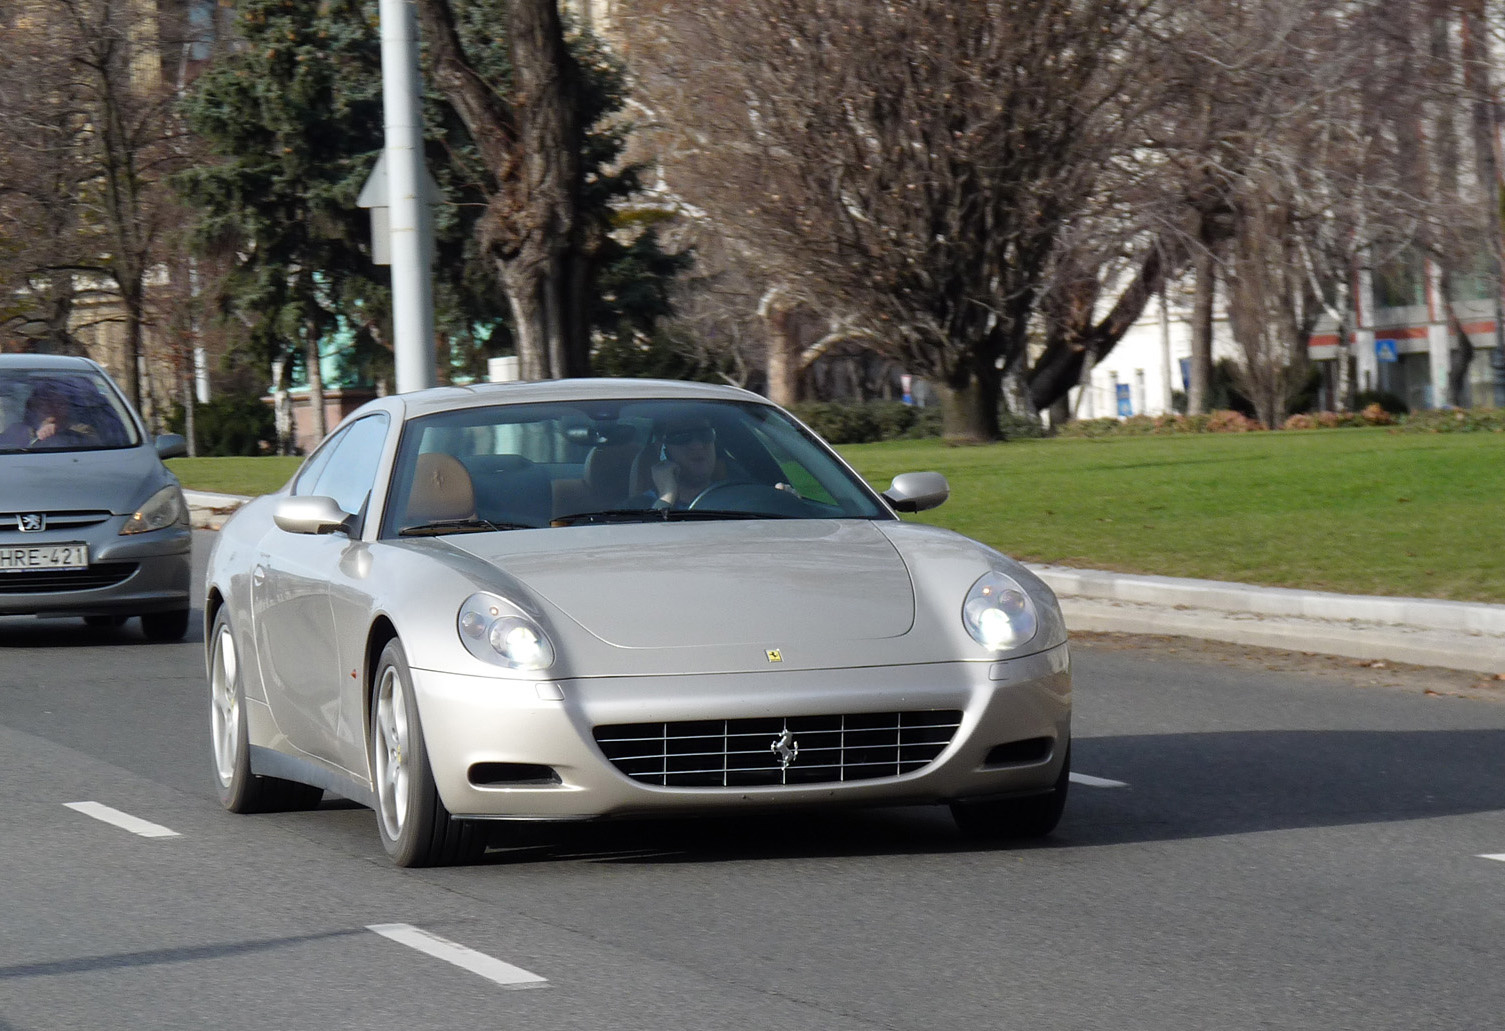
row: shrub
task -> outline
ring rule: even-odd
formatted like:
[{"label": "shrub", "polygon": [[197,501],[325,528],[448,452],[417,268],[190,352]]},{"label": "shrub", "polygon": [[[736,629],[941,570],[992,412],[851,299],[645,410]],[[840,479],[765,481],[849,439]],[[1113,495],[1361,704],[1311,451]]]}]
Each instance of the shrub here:
[{"label": "shrub", "polygon": [[[263,442],[275,441],[275,419],[272,409],[257,394],[225,394],[195,406],[195,442],[197,455],[207,457],[253,456],[264,453]],[[169,431],[182,434],[185,430],[186,420],[183,407],[177,404],[167,420]]]},{"label": "shrub", "polygon": [[1495,408],[1453,409],[1425,410],[1408,414],[1402,422],[1402,428],[1409,432],[1451,433],[1456,432],[1505,432],[1505,409]]},{"label": "shrub", "polygon": [[1383,410],[1392,415],[1403,415],[1409,413],[1409,406],[1403,398],[1391,392],[1371,390],[1358,392],[1355,396],[1354,410],[1362,411],[1372,405],[1379,405]]}]

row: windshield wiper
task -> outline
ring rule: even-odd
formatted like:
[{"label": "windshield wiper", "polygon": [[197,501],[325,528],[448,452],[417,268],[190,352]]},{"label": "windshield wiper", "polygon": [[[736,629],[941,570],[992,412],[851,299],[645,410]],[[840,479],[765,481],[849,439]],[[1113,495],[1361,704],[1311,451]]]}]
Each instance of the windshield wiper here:
[{"label": "windshield wiper", "polygon": [[586,524],[620,523],[662,521],[665,517],[665,511],[648,508],[626,508],[567,514],[553,518],[549,524],[554,527],[561,527]]},{"label": "windshield wiper", "polygon": [[487,532],[537,528],[530,524],[506,522],[494,522],[477,517],[463,519],[437,520],[424,524],[405,527],[399,530],[399,536],[434,536],[454,533]]},{"label": "windshield wiper", "polygon": [[664,513],[666,519],[672,521],[719,520],[736,520],[773,519],[792,518],[785,515],[762,512],[753,512],[738,510],[693,509],[675,510],[670,509]]}]

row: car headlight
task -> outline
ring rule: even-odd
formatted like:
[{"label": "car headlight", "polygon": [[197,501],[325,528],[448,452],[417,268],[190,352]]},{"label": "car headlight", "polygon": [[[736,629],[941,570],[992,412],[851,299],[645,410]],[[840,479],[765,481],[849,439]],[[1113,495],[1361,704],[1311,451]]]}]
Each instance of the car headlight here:
[{"label": "car headlight", "polygon": [[479,592],[467,599],[460,609],[457,620],[458,633],[467,650],[482,660],[521,670],[542,670],[551,666],[555,660],[554,649],[548,638],[537,624],[499,596]]},{"label": "car headlight", "polygon": [[970,635],[986,648],[998,651],[1007,651],[1023,646],[1034,637],[1039,627],[1039,620],[1034,603],[1020,584],[1010,576],[993,570],[981,577],[970,589],[963,605],[962,618]]},{"label": "car headlight", "polygon": [[158,491],[129,518],[120,530],[120,534],[127,535],[153,531],[188,522],[188,509],[179,486],[171,485]]}]

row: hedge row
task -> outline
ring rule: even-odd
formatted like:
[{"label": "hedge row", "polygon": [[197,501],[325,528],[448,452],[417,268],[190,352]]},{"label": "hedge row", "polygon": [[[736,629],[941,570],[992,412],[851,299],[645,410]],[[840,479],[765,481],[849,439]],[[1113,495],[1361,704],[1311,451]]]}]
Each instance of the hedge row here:
[{"label": "hedge row", "polygon": [[[913,439],[942,436],[942,419],[939,407],[920,408],[898,402],[877,401],[861,403],[805,402],[790,407],[799,418],[832,444],[864,443],[895,439]],[[1427,410],[1396,414],[1376,401],[1358,411],[1299,414],[1288,417],[1282,429],[1303,430],[1386,425],[1403,432],[1505,432],[1505,409],[1491,408]],[[1238,412],[1223,410],[1203,415],[1139,415],[1123,419],[1105,418],[1073,421],[1056,428],[1055,435],[1066,437],[1092,437],[1255,432],[1263,429],[1258,422]],[[1000,427],[1006,439],[1047,436],[1049,431],[1025,419],[1000,412]]]}]

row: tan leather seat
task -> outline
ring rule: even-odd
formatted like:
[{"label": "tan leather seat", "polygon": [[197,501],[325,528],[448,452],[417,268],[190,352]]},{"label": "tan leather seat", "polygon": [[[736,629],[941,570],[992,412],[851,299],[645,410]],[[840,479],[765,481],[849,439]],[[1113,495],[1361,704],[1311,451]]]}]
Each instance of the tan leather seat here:
[{"label": "tan leather seat", "polygon": [[434,522],[469,519],[475,516],[475,498],[471,477],[463,465],[453,456],[442,453],[426,453],[417,457],[414,477],[407,504],[404,525],[413,526]]}]

